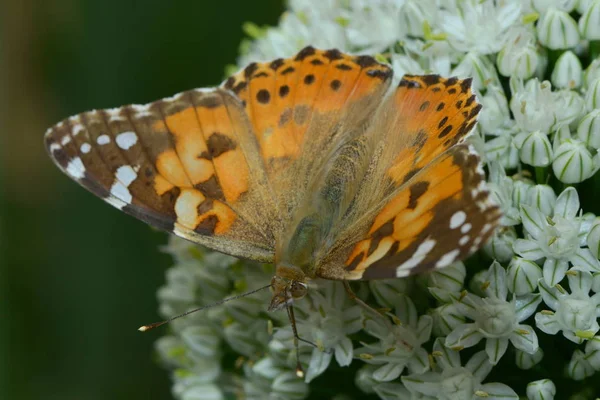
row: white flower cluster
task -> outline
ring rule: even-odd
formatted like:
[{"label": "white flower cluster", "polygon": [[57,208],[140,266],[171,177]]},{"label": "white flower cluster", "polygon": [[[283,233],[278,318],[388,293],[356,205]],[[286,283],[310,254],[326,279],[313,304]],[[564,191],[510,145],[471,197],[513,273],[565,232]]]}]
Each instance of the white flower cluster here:
[{"label": "white flower cluster", "polygon": [[[357,288],[359,296],[388,315],[391,325],[371,316],[350,300],[339,282],[319,282],[294,309],[300,336],[315,346],[301,342],[300,358],[307,372],[303,380],[294,376],[295,354],[292,331],[285,313],[265,313],[269,293],[265,291],[173,322],[170,334],[156,342],[160,358],[173,372],[173,393],[179,400],[224,399],[235,395],[248,399],[361,398],[363,392],[385,399],[515,399],[594,398],[600,391],[599,383],[588,380],[569,389],[555,386],[558,380],[580,381],[600,371],[600,218],[582,209],[582,203],[597,213],[593,190],[600,161],[600,0],[291,0],[278,26],[264,29],[248,23],[245,28],[251,38],[243,43],[239,65],[291,56],[306,45],[377,56],[393,65],[396,80],[404,74],[437,73],[447,76],[473,77],[473,86],[483,107],[473,140],[487,166],[489,189],[504,213],[500,227],[476,260],[456,264],[427,276],[361,284]],[[202,251],[175,238],[168,248],[178,262],[167,272],[167,283],[159,292],[162,316],[168,317],[268,283],[273,271],[263,266],[245,265],[229,257]]]}]

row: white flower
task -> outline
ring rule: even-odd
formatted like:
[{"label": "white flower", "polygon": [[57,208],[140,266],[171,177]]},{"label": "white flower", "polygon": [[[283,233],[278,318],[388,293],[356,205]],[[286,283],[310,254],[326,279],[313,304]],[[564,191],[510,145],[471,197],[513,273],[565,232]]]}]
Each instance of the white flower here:
[{"label": "white flower", "polygon": [[557,197],[553,189],[549,185],[543,184],[538,185],[533,185],[528,189],[526,201],[524,203],[538,208],[544,215],[551,216],[554,210],[554,206],[556,202]]},{"label": "white flower", "polygon": [[512,1],[496,2],[492,0],[465,0],[458,3],[456,7],[443,13],[441,17],[441,27],[448,37],[448,42],[456,49],[463,52],[473,51],[484,55],[498,52],[506,41],[508,29],[519,20],[521,6],[519,1]]},{"label": "white flower", "polygon": [[[363,309],[349,298],[340,282],[322,281],[319,285],[319,291],[312,287],[305,299],[297,303],[294,308],[299,336],[303,339],[315,343],[317,347],[313,348],[306,372],[305,380],[307,383],[325,371],[334,357],[340,366],[348,366],[354,356],[353,344],[348,336],[362,329]],[[293,332],[289,324],[283,328],[278,329],[274,336],[274,340],[279,342],[289,349],[293,349]],[[301,348],[311,348],[304,342],[300,342]]]},{"label": "white flower", "polygon": [[548,12],[552,8],[558,9],[566,12],[570,12],[577,4],[577,0],[530,0],[533,9],[541,14]]},{"label": "white flower", "polygon": [[586,243],[591,252],[595,256],[593,257],[599,258],[600,254],[600,221],[598,218],[594,218],[590,229],[586,239]]},{"label": "white flower", "polygon": [[486,352],[492,365],[496,365],[508,348],[509,341],[517,348],[525,352],[534,353],[538,347],[537,335],[531,326],[520,324],[535,312],[537,306],[542,300],[540,294],[528,294],[517,297],[513,296],[511,300],[507,301],[508,292],[505,269],[495,261],[488,271],[485,293],[487,297],[483,298],[470,294],[460,301],[464,308],[464,314],[474,322],[460,325],[446,337],[445,346],[452,348],[461,348],[475,346],[482,338],[486,340]]},{"label": "white flower", "polygon": [[576,343],[580,343],[593,337],[600,329],[597,319],[600,315],[600,293],[590,296],[590,292],[592,285],[592,277],[591,273],[573,268],[569,271],[568,278],[571,293],[569,293],[559,285],[552,287],[547,284],[544,279],[540,279],[539,286],[544,302],[548,306],[554,311],[546,311],[538,312],[535,317],[536,325],[539,329],[548,334],[554,335],[560,331],[563,332],[564,337]]},{"label": "white flower", "polygon": [[428,290],[438,301],[446,303],[450,302],[460,297],[460,293],[463,288],[464,282],[466,275],[466,268],[462,262],[456,262],[445,268],[436,270],[426,276]]},{"label": "white flower", "polygon": [[434,371],[418,374],[414,374],[402,377],[403,384],[413,397],[404,397],[414,399],[429,399],[452,400],[464,399],[473,400],[484,398],[492,400],[509,399],[517,400],[519,396],[509,387],[500,383],[482,383],[493,368],[484,351],[474,354],[466,364],[462,367],[459,353],[444,346],[442,339],[436,339],[433,354],[436,367]]},{"label": "white flower", "polygon": [[552,50],[561,49],[566,49],[574,47],[579,43],[579,33],[577,23],[567,12],[554,8],[549,8],[542,16],[537,25],[538,38],[542,44]]},{"label": "white flower", "polygon": [[517,82],[512,85],[513,95],[510,101],[510,107],[515,119],[517,126],[524,132],[532,132],[539,131],[543,133],[548,133],[555,122],[554,116],[556,107],[552,94],[550,82],[546,81],[540,83],[536,78],[529,80],[524,86],[520,80],[515,80],[511,78],[511,82]]},{"label": "white flower", "polygon": [[594,0],[588,7],[584,14],[580,17],[579,24],[579,29],[583,37],[589,40],[596,40],[600,39],[600,0]]},{"label": "white flower", "polygon": [[553,400],[556,393],[556,386],[550,379],[546,379],[530,382],[527,387],[526,391],[528,400]]},{"label": "white flower", "polygon": [[572,123],[575,123],[584,110],[584,100],[580,94],[573,90],[562,89],[552,92],[553,99],[555,107],[555,117],[556,121],[553,129],[562,126],[567,126]]},{"label": "white flower", "polygon": [[428,352],[421,346],[429,340],[432,327],[432,319],[429,315],[418,316],[414,304],[408,297],[400,296],[397,302],[394,323],[390,332],[388,324],[383,324],[379,318],[375,320],[370,319],[366,321],[365,331],[379,340],[377,342],[365,344],[354,352],[366,363],[379,366],[373,372],[373,379],[383,382],[388,382],[398,378],[406,367],[412,372],[421,373],[429,369]]},{"label": "white flower", "polygon": [[595,149],[600,149],[600,109],[594,109],[589,113],[582,118],[577,128],[577,136],[589,147]]},{"label": "white flower", "polygon": [[505,44],[498,54],[496,61],[500,74],[507,76],[514,76],[517,78],[525,79],[529,78],[535,73],[540,61],[540,56],[536,48],[536,39],[534,33],[529,29],[519,26],[515,26],[509,33]]},{"label": "white flower", "polygon": [[585,70],[583,78],[584,78],[583,83],[583,87],[589,87],[595,80],[600,78],[600,57],[595,58]]},{"label": "white flower", "polygon": [[552,72],[551,82],[554,86],[563,89],[572,89],[580,87],[582,83],[583,71],[581,63],[578,57],[571,51],[565,51],[558,59]]},{"label": "white flower", "polygon": [[579,235],[590,228],[586,225],[582,227],[582,221],[577,215],[579,211],[579,200],[577,191],[571,187],[564,190],[557,198],[554,208],[554,212],[552,217],[547,216],[538,208],[525,204],[521,205],[521,214],[524,228],[527,234],[528,239],[517,239],[513,247],[516,253],[525,259],[535,261],[545,258],[543,265],[543,277],[551,287],[563,279],[570,263],[591,271],[600,271],[600,262],[591,253],[589,249],[580,247],[585,245],[585,238]]}]

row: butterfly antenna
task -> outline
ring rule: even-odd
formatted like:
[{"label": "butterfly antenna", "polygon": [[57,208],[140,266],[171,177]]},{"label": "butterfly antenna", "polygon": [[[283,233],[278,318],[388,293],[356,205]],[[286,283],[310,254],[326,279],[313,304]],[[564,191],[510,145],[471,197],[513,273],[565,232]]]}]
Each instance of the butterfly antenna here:
[{"label": "butterfly antenna", "polygon": [[202,310],[218,306],[227,302],[251,295],[257,292],[270,288],[273,285],[269,284],[269,285],[238,295],[227,298],[208,305],[187,311],[181,314],[175,316],[163,321],[141,326],[138,330],[142,332],[145,332],[163,325],[169,323],[174,320]]}]

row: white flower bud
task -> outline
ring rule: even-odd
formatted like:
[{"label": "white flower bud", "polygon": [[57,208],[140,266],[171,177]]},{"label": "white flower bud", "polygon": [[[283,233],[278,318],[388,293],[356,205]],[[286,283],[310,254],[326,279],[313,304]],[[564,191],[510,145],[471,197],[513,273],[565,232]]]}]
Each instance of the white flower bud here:
[{"label": "white flower bud", "polygon": [[587,90],[585,98],[585,104],[588,111],[592,111],[594,109],[600,109],[600,77],[591,82]]},{"label": "white flower bud", "polygon": [[600,109],[594,109],[589,113],[581,119],[577,129],[577,136],[589,147],[596,149],[600,149]]},{"label": "white flower bud", "polygon": [[550,8],[541,18],[537,25],[537,29],[538,37],[541,43],[548,48],[554,50],[571,48],[576,46],[580,40],[579,33],[576,21],[566,12],[555,8]]},{"label": "white flower bud", "polygon": [[498,54],[496,61],[499,72],[505,76],[513,76],[524,79],[531,77],[535,73],[539,63],[540,58],[535,45],[535,37],[529,30],[523,29],[514,29],[510,34],[504,46]]},{"label": "white flower bud", "polygon": [[594,162],[590,153],[583,142],[571,139],[564,142],[556,149],[554,160],[552,164],[553,171],[557,178],[564,183],[579,183],[590,177],[594,172]]},{"label": "white flower bud", "polygon": [[528,400],[553,400],[556,393],[556,386],[550,379],[546,379],[530,382],[527,386],[526,392]]},{"label": "white flower bud", "polygon": [[592,253],[596,258],[600,258],[600,221],[595,221],[592,226],[590,230],[586,240],[586,244]]},{"label": "white flower bud", "polygon": [[522,132],[515,137],[515,144],[519,150],[520,159],[523,163],[537,167],[546,166],[552,162],[553,156],[552,146],[547,135],[539,131],[529,132],[531,133]]},{"label": "white flower bud", "polygon": [[507,270],[507,286],[510,291],[516,295],[519,296],[534,292],[537,288],[537,282],[542,276],[542,270],[535,262],[518,257],[514,257],[511,262]]},{"label": "white flower bud", "polygon": [[585,39],[592,40],[596,40],[600,39],[600,0],[595,0],[587,9],[584,14],[580,17],[579,22],[579,29],[582,35]]},{"label": "white flower bud", "polygon": [[541,347],[538,347],[537,351],[533,354],[527,353],[517,349],[516,352],[516,358],[515,362],[518,368],[525,370],[529,369],[536,365],[543,359],[544,353]]},{"label": "white flower bud", "polygon": [[500,262],[507,262],[511,260],[514,255],[513,244],[517,237],[516,230],[512,227],[503,227],[496,230],[495,234],[488,241],[483,248],[484,253],[490,257]]},{"label": "white flower bud", "polygon": [[582,82],[582,73],[583,71],[581,63],[578,57],[571,51],[565,51],[558,59],[552,73],[551,80],[554,86],[559,88],[570,89],[578,88]]},{"label": "white flower bud", "polygon": [[551,186],[544,184],[531,186],[527,194],[527,199],[526,204],[528,204],[538,208],[544,215],[551,216],[554,210],[554,206],[557,197],[554,191]]},{"label": "white flower bud", "polygon": [[567,375],[574,380],[582,380],[587,377],[592,376],[595,372],[594,368],[590,364],[585,358],[585,354],[580,350],[575,350],[569,363],[566,370]]}]

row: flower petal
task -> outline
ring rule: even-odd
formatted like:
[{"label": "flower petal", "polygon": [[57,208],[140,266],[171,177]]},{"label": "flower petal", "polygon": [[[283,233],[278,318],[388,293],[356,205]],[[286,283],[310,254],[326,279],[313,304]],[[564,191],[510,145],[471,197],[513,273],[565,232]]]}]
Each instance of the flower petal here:
[{"label": "flower petal", "polygon": [[580,204],[578,194],[574,187],[567,187],[558,197],[554,209],[554,216],[558,215],[563,217],[567,219],[574,219],[576,216],[580,208]]},{"label": "flower petal", "polygon": [[466,348],[471,347],[477,344],[482,338],[483,340],[483,335],[478,331],[476,325],[472,323],[460,325],[449,334],[446,338],[445,342],[445,346],[452,348]]},{"label": "flower petal", "polygon": [[488,271],[488,279],[489,285],[486,290],[486,294],[490,297],[493,297],[497,299],[506,300],[508,290],[506,284],[506,270],[495,260],[490,267]]},{"label": "flower petal", "polygon": [[353,357],[353,347],[352,342],[349,338],[345,336],[338,343],[335,347],[335,358],[338,364],[343,367],[350,365]]},{"label": "flower petal", "polygon": [[554,310],[557,310],[559,301],[562,296],[558,289],[549,286],[543,278],[538,281],[538,286],[544,302],[545,304]]},{"label": "flower petal", "polygon": [[539,313],[536,313],[535,318],[536,325],[538,329],[539,329],[545,333],[552,335],[554,335],[560,331],[561,327],[557,320],[556,321],[555,315],[551,315]]},{"label": "flower petal", "polygon": [[326,370],[330,363],[332,358],[332,352],[328,352],[322,351],[318,349],[313,349],[312,355],[306,373],[305,382],[308,383],[315,378],[321,374]]},{"label": "flower petal", "polygon": [[416,374],[421,374],[425,372],[430,369],[429,355],[426,350],[420,347],[416,351],[413,356],[408,362],[407,367],[410,372]]},{"label": "flower petal", "polygon": [[479,390],[486,393],[485,398],[487,400],[508,400],[510,399],[517,400],[520,398],[515,391],[508,386],[504,384],[500,383],[488,383],[481,386]]},{"label": "flower petal", "polygon": [[471,372],[475,378],[477,378],[481,383],[491,371],[493,367],[485,351],[480,351],[473,355],[464,367]]},{"label": "flower petal", "polygon": [[531,354],[535,353],[539,349],[538,339],[534,329],[530,326],[526,325],[518,325],[511,336],[510,335],[510,340],[514,347],[524,352]]},{"label": "flower petal", "polygon": [[451,349],[445,346],[443,338],[436,338],[433,348],[434,352],[435,362],[443,369],[458,368],[461,366],[461,362],[459,352]]},{"label": "flower petal", "polygon": [[505,353],[508,347],[509,340],[505,338],[487,338],[485,346],[485,351],[492,365],[496,365],[500,360]]},{"label": "flower petal", "polygon": [[563,260],[559,260],[547,258],[545,261],[542,269],[543,273],[543,279],[548,285],[553,286],[562,281],[568,269],[568,262]]},{"label": "flower petal", "polygon": [[538,209],[525,204],[520,206],[520,212],[522,220],[523,225],[525,229],[533,238],[537,239],[542,233],[545,226],[547,225],[544,214]]},{"label": "flower petal", "polygon": [[590,249],[586,248],[579,248],[574,255],[570,260],[574,267],[577,267],[577,269],[592,272],[600,272],[600,262],[592,253]]},{"label": "flower petal", "polygon": [[399,377],[404,369],[404,365],[395,363],[388,363],[381,366],[381,367],[374,371],[373,376],[374,379],[381,382],[388,382],[394,380]]},{"label": "flower petal", "polygon": [[519,257],[514,257],[511,262],[507,270],[507,286],[510,291],[518,296],[530,293],[537,289],[537,282],[542,276],[542,270],[535,262]]},{"label": "flower petal", "polygon": [[522,257],[528,260],[534,261],[543,258],[545,254],[540,247],[536,241],[527,239],[516,239],[513,244],[513,248],[514,252],[518,254]]},{"label": "flower petal", "polygon": [[538,293],[534,294],[530,294],[523,296],[517,297],[515,303],[515,315],[517,322],[523,321],[530,317],[536,311],[538,306],[542,301],[542,296]]},{"label": "flower petal", "polygon": [[572,268],[569,272],[568,278],[569,286],[572,294],[578,294],[587,296],[591,289],[593,281],[592,276],[590,272],[578,270],[577,268]]}]

